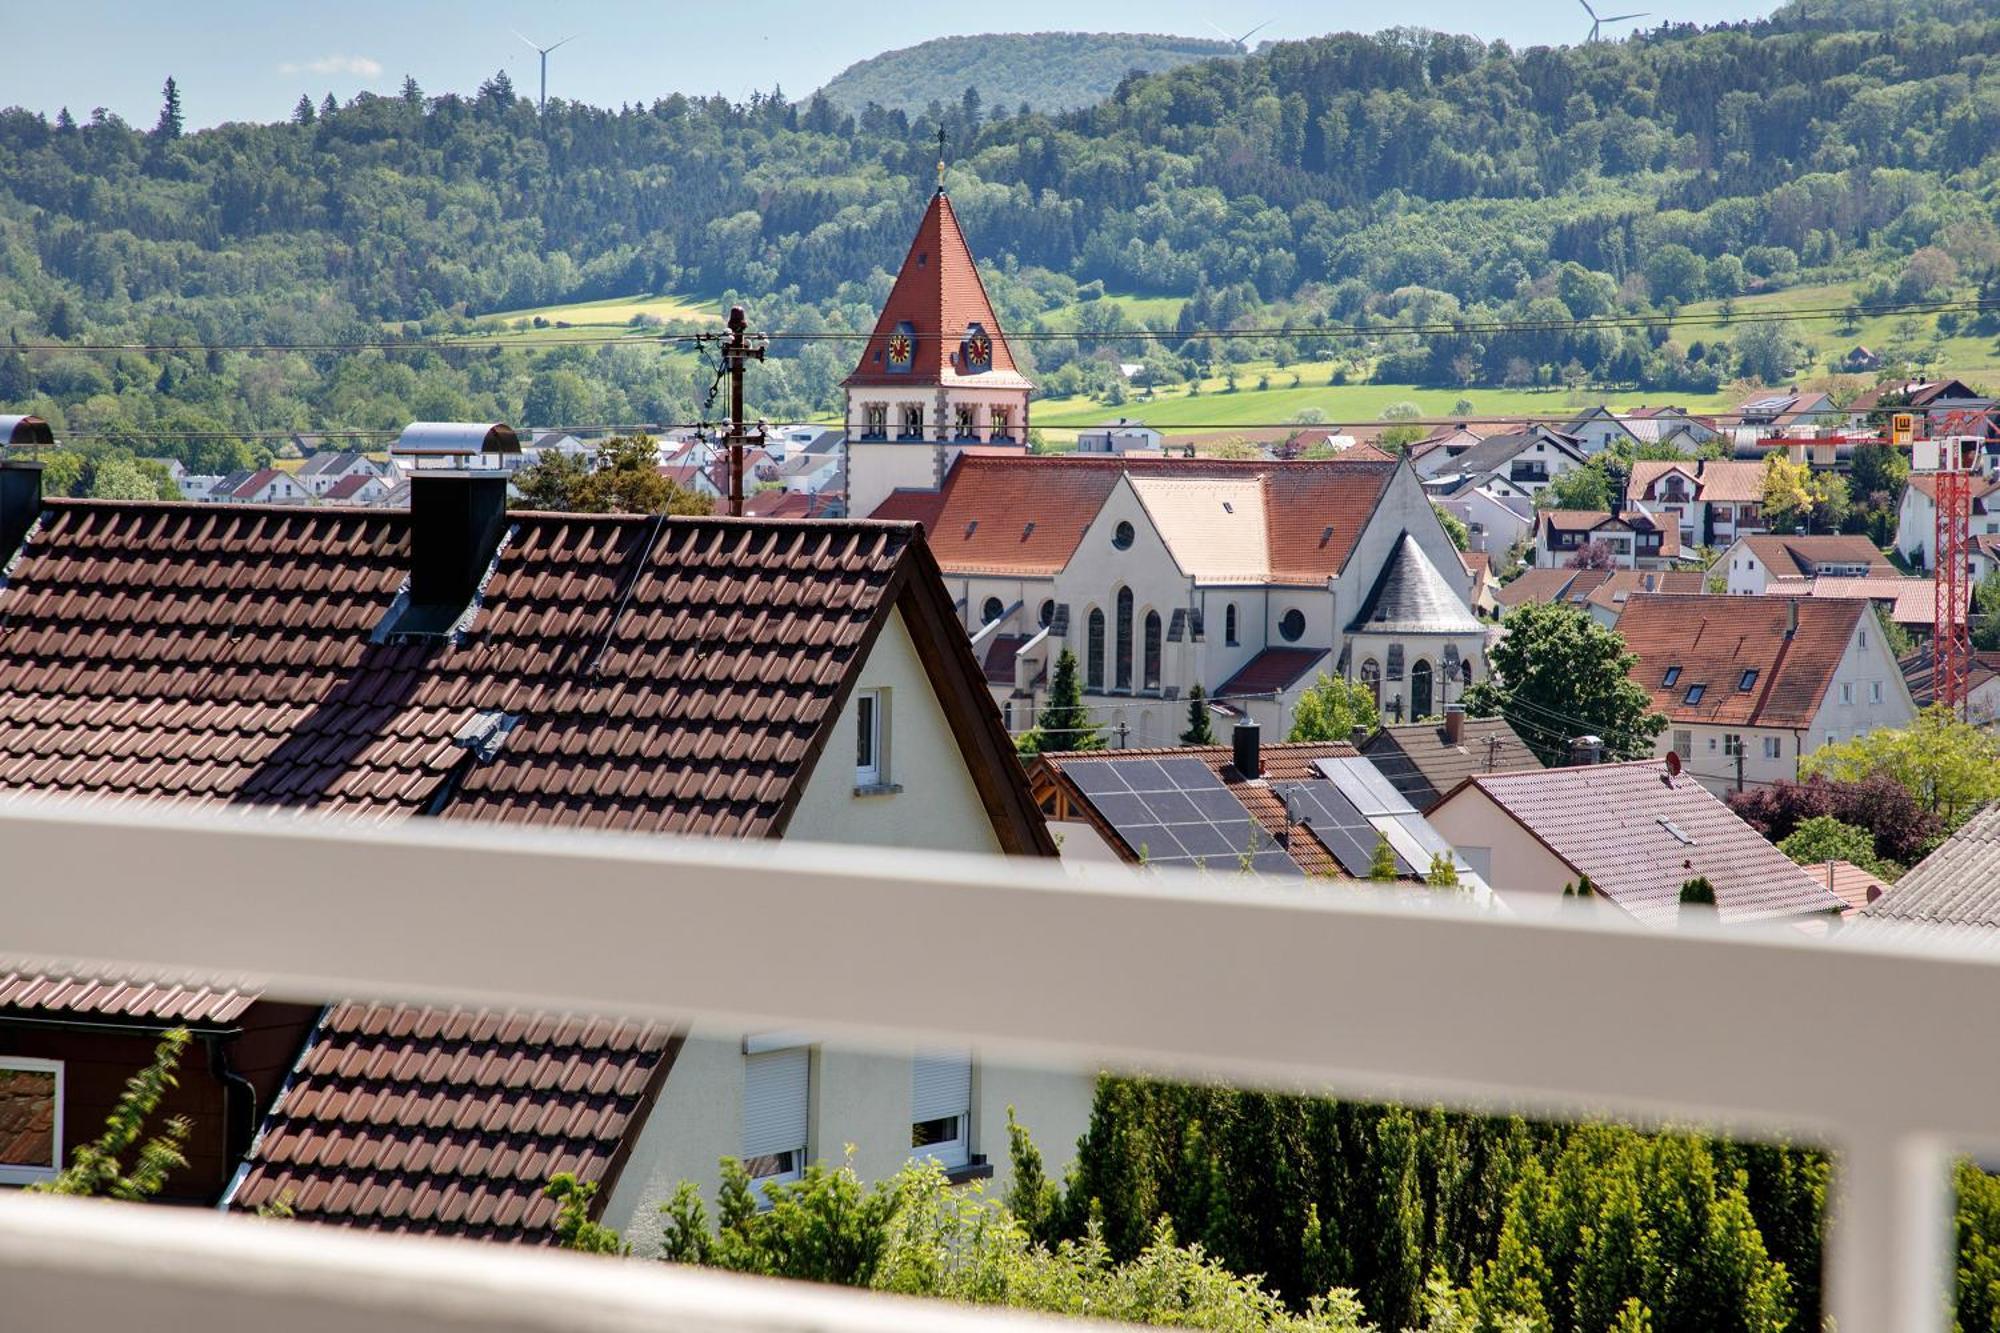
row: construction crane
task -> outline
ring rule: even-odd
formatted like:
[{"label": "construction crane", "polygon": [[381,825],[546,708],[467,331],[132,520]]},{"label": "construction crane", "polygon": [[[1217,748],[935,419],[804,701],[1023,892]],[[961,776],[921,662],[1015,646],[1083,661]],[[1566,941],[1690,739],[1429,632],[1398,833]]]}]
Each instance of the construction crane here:
[{"label": "construction crane", "polygon": [[1970,524],[1973,487],[1981,475],[1981,450],[1990,425],[1990,408],[1933,414],[1930,439],[1914,439],[1914,414],[1899,413],[1891,418],[1890,442],[1910,444],[1913,475],[1930,474],[1934,499],[1934,609],[1931,651],[1932,700],[1962,714],[1966,697],[1971,647],[1966,611],[1971,592],[1970,557]]}]

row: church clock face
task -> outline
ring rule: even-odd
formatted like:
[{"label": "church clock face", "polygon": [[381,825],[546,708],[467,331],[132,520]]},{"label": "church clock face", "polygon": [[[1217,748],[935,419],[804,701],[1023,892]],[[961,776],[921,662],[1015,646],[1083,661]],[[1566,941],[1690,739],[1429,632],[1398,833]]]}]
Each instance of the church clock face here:
[{"label": "church clock face", "polygon": [[891,370],[908,370],[912,364],[914,343],[910,330],[905,326],[899,326],[889,337],[886,348],[888,365]]},{"label": "church clock face", "polygon": [[968,371],[980,371],[989,368],[991,364],[992,345],[990,340],[984,332],[976,331],[968,337],[966,345],[966,359]]}]

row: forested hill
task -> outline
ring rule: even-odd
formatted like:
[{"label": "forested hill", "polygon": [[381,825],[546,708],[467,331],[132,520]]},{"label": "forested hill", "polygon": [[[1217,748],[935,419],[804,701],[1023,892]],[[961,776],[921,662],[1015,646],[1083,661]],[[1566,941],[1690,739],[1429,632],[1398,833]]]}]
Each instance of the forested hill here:
[{"label": "forested hill", "polygon": [[976,88],[990,106],[1050,112],[1073,110],[1105,99],[1129,72],[1156,73],[1198,60],[1232,55],[1235,49],[1229,42],[1160,35],[1063,32],[944,37],[879,55],[850,66],[820,90],[841,110],[858,114],[870,103],[912,114],[924,111],[933,102],[956,102],[968,87]]},{"label": "forested hill", "polygon": [[[1839,21],[1817,0],[1806,14],[1706,31],[1678,27],[1626,42],[1524,51],[1436,33],[1340,34],[1126,80],[1101,104],[1056,116],[993,109],[975,88],[945,108],[954,199],[1010,325],[1073,309],[1080,284],[1178,298],[1182,326],[1579,316],[1842,279],[1910,296],[1972,289],[2000,263],[1994,217],[2000,86],[1984,74],[2000,47],[1994,5],[1944,0],[1918,6],[1847,0]],[[758,97],[745,104],[677,96],[615,110],[551,101],[545,117],[499,76],[471,96],[422,92],[302,107],[291,122],[194,132],[0,112],[0,340],[315,341],[379,337],[384,321],[420,320],[423,332],[465,328],[485,312],[650,292],[747,295],[766,327],[866,329],[921,210],[936,154],[930,115]],[[31,404],[67,426],[138,438],[152,428],[386,426],[417,416],[678,420],[695,409],[696,368],[630,349],[525,347],[504,353],[325,356],[0,353],[0,404]],[[1740,349],[1596,331],[1349,345],[1357,373],[1397,382],[1483,384],[1568,366],[1590,382],[1709,387],[1738,373]],[[1297,357],[1282,344],[1121,346],[1103,339],[1032,347],[1045,388],[1088,386],[1115,374],[1105,363],[1144,354],[1170,376],[1212,358]],[[758,389],[773,415],[825,409],[846,366],[839,346],[789,342]],[[1758,374],[1786,373],[1782,348],[1763,347]]]}]

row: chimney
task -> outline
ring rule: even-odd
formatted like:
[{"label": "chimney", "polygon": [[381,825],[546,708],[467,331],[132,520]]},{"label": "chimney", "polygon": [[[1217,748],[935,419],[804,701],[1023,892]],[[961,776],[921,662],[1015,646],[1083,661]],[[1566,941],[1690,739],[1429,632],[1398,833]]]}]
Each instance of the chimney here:
[{"label": "chimney", "polygon": [[43,464],[37,460],[0,460],[0,568],[6,565],[41,512]]},{"label": "chimney", "polygon": [[[408,607],[392,629],[399,634],[448,635],[467,609],[495,553],[505,522],[507,477],[504,471],[476,466],[485,456],[520,452],[518,438],[506,424],[415,423],[406,429],[391,453],[411,460],[411,569]],[[446,466],[423,469],[424,458],[440,459]]]},{"label": "chimney", "polygon": [[1603,741],[1599,737],[1592,735],[1585,735],[1573,738],[1570,744],[1570,762],[1572,766],[1590,766],[1602,763]]},{"label": "chimney", "polygon": [[1240,776],[1246,780],[1255,780],[1261,776],[1260,729],[1256,722],[1246,717],[1238,720],[1233,729],[1233,758],[1234,766]]},{"label": "chimney", "polygon": [[1365,744],[1371,735],[1370,729],[1365,725],[1357,723],[1350,730],[1350,744],[1359,751]]},{"label": "chimney", "polygon": [[1445,706],[1443,731],[1446,744],[1456,746],[1463,743],[1464,707],[1462,703],[1450,703]]},{"label": "chimney", "polygon": [[1799,605],[1797,597],[1788,597],[1786,601],[1787,615],[1784,636],[1787,641],[1794,638],[1798,630],[1799,610]]}]

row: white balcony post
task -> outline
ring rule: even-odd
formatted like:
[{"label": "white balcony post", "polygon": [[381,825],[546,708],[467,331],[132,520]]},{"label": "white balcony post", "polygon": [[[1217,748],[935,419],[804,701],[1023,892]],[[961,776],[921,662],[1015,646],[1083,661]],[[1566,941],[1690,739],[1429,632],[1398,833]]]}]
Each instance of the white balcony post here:
[{"label": "white balcony post", "polygon": [[1943,1333],[1950,1325],[1952,1280],[1949,1158],[1938,1140],[1889,1132],[1852,1138],[1836,1157],[1827,1225],[1824,1279],[1828,1312],[1838,1333],[1870,1333],[1875,1330],[1903,1333]]}]

